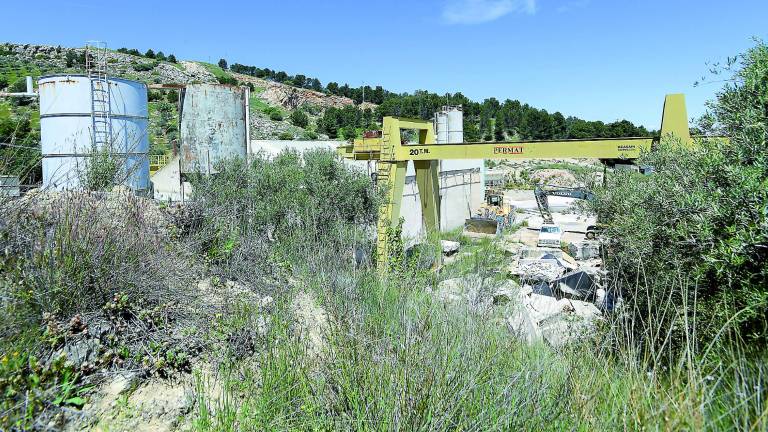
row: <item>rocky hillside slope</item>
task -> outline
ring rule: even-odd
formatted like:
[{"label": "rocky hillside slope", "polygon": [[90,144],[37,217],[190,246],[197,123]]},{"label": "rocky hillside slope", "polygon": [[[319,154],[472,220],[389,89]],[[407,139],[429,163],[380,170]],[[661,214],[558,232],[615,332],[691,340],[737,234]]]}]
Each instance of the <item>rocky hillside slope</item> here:
[{"label": "rocky hillside slope", "polygon": [[[168,62],[114,51],[109,51],[108,58],[110,75],[144,82],[148,84],[177,84],[226,82],[249,86],[252,90],[251,134],[253,138],[272,139],[313,139],[323,137],[316,133],[316,119],[329,107],[339,108],[355,104],[351,99],[269,81],[245,75],[231,73],[214,65],[195,61]],[[66,48],[58,46],[0,43],[0,91],[12,87],[27,74],[36,77],[49,74],[85,72],[84,48]],[[176,138],[165,127],[172,127],[173,119],[177,119],[178,108],[165,106],[153,108],[152,104],[166,97],[156,94],[150,96],[151,141],[160,153],[171,146],[165,141],[167,137]],[[290,114],[297,109],[305,111],[309,117],[309,124],[304,128],[293,125],[289,119]]]}]

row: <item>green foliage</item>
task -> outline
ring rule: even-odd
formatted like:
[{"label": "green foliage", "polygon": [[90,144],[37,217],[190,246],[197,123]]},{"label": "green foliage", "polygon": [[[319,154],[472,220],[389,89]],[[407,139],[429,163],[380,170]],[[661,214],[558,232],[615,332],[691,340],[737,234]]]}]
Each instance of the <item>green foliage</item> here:
[{"label": "green foliage", "polygon": [[294,135],[290,132],[286,131],[279,133],[278,139],[283,140],[292,140],[294,139]]},{"label": "green foliage", "polygon": [[341,137],[345,139],[351,139],[357,136],[357,129],[374,129],[376,126],[373,120],[373,113],[369,110],[362,111],[353,106],[349,105],[341,109],[331,107],[326,109],[323,115],[317,122],[318,127],[318,131],[326,134],[332,138]]},{"label": "green foliage", "polygon": [[607,265],[621,290],[630,296],[637,321],[645,324],[635,326],[636,338],[652,348],[688,349],[695,353],[706,353],[729,343],[745,342],[750,351],[761,351],[768,345],[768,326],[764,315],[768,304],[768,212],[768,165],[766,141],[768,128],[768,48],[761,43],[743,55],[733,80],[719,93],[703,123],[703,130],[728,134],[730,141],[706,139],[689,148],[682,147],[674,137],[665,137],[655,151],[643,156],[638,164],[653,166],[655,174],[648,176],[630,173],[614,173],[605,189],[599,191],[595,206],[600,220],[608,225]]},{"label": "green foliage", "polygon": [[283,116],[282,112],[278,109],[274,108],[276,109],[268,109],[267,111],[267,115],[268,113],[270,119],[274,121],[281,121],[283,120]]},{"label": "green foliage", "polygon": [[4,353],[0,358],[0,405],[0,427],[4,430],[26,430],[33,427],[35,417],[43,411],[48,403],[58,406],[66,406],[80,408],[86,403],[82,395],[90,389],[80,384],[80,375],[66,361],[66,357],[61,356],[46,364],[27,352],[13,351]]},{"label": "green foliage", "polygon": [[85,54],[82,50],[79,52],[71,49],[66,52],[65,58],[65,63],[67,68],[77,67],[84,68],[86,63]]},{"label": "green foliage", "polygon": [[108,191],[119,182],[118,176],[120,172],[120,161],[112,153],[109,149],[101,149],[93,152],[87,163],[83,183],[87,189],[94,191]]},{"label": "green foliage", "polygon": [[41,178],[41,171],[39,163],[42,157],[39,145],[40,140],[39,123],[39,109],[36,102],[26,106],[16,106],[0,102],[0,143],[10,143],[11,145],[0,144],[0,171],[6,174],[19,176],[24,183],[32,183]]},{"label": "green foliage", "polygon": [[214,65],[209,63],[201,62],[197,62],[201,65],[206,68],[209,72],[213,74],[220,84],[237,85],[238,81],[230,74],[218,65]]},{"label": "green foliage", "polygon": [[309,140],[317,140],[318,138],[318,134],[315,132],[310,130],[308,131],[304,131],[302,135],[303,138]]},{"label": "green foliage", "polygon": [[375,221],[378,197],[369,178],[365,173],[347,169],[332,151],[307,151],[302,156],[296,152],[286,151],[272,159],[257,154],[249,165],[241,160],[232,160],[219,166],[217,176],[197,178],[193,180],[197,210],[202,213],[204,245],[223,244],[232,239],[265,234],[278,237],[298,233],[309,238],[318,235],[328,235],[334,232],[340,223],[365,224]]},{"label": "green foliage", "polygon": [[150,119],[150,154],[157,155],[167,154],[172,151],[174,142],[178,142],[179,137],[178,120],[178,93],[175,91],[169,91],[166,95],[158,94],[159,99],[149,103]]},{"label": "green foliage", "polygon": [[177,63],[177,59],[176,59],[175,55],[171,54],[167,56],[167,61],[171,63]]},{"label": "green foliage", "polygon": [[152,62],[148,63],[141,63],[134,66],[134,70],[139,71],[137,72],[149,71],[153,70],[159,64],[156,62]]},{"label": "green foliage", "polygon": [[291,123],[298,127],[302,128],[306,128],[309,123],[309,119],[306,113],[299,109],[292,111],[290,118]]},{"label": "green foliage", "polygon": [[225,70],[228,68],[228,64],[226,60],[222,58],[218,62],[218,67],[224,70]]},{"label": "green foliage", "polygon": [[154,51],[151,49],[149,49],[145,52],[144,57],[152,59],[156,58]]}]

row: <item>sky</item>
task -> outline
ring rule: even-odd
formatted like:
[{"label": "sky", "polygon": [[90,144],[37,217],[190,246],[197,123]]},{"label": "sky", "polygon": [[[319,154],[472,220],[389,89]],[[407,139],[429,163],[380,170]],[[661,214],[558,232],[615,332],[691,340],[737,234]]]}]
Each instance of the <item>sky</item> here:
[{"label": "sky", "polygon": [[[109,46],[159,50],[182,59],[216,62],[220,59],[319,78],[323,82],[376,85],[399,92],[423,89],[438,93],[459,92],[477,101],[490,97],[516,99],[535,107],[592,120],[612,121],[623,118],[658,130],[665,93],[686,93],[689,117],[699,117],[722,84],[722,77],[709,75],[710,66],[747,50],[755,37],[768,41],[768,0],[452,0],[228,1],[149,1],[111,2],[103,0],[39,0],[30,5],[17,0],[3,6],[4,19],[0,29],[0,41],[82,47],[88,39],[105,41]],[[693,86],[705,76],[706,85]]]}]

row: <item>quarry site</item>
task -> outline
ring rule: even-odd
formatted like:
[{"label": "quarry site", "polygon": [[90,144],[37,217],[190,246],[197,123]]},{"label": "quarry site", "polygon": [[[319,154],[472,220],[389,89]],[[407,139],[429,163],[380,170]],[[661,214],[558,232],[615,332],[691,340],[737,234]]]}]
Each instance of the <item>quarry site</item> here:
[{"label": "quarry site", "polygon": [[471,430],[767,430],[765,343],[768,339],[768,152],[768,48],[760,41],[734,61],[733,76],[700,119],[691,120],[683,93],[658,94],[658,131],[620,120],[608,124],[540,110],[513,100],[475,102],[460,94],[396,93],[378,87],[323,84],[314,78],[220,60],[215,64],[93,42],[77,48],[8,42],[0,48],[0,431]]}]

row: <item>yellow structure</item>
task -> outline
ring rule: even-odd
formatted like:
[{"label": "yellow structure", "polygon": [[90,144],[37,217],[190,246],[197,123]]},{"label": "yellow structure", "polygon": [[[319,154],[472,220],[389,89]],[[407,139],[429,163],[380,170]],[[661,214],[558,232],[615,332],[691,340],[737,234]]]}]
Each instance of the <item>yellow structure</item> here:
[{"label": "yellow structure", "polygon": [[150,171],[150,175],[153,175],[163,167],[168,164],[168,163],[173,156],[169,154],[162,155],[149,155]]},{"label": "yellow structure", "polygon": [[[436,144],[432,121],[427,121],[384,116],[381,138],[358,139],[352,144],[339,147],[338,154],[350,160],[377,160],[377,181],[385,185],[387,197],[379,212],[377,251],[377,262],[380,269],[386,269],[389,254],[387,236],[390,227],[398,224],[408,161],[414,162],[424,224],[429,232],[440,228],[439,202],[438,161],[454,159],[542,159],[565,158],[597,158],[605,161],[618,160],[631,161],[638,158],[643,151],[650,151],[656,138],[639,137],[592,139],[475,143]],[[672,94],[665,97],[660,136],[674,135],[685,145],[691,144],[684,94]],[[418,139],[417,143],[404,143],[401,137],[404,130],[417,131]]]}]

